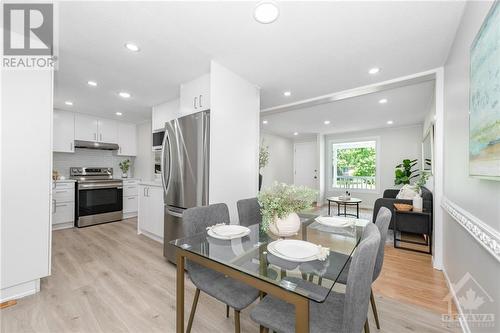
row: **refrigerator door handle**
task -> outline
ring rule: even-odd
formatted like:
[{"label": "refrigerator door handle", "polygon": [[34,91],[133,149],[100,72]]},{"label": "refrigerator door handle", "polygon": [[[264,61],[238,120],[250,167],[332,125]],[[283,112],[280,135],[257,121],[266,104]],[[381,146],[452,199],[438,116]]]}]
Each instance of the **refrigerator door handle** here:
[{"label": "refrigerator door handle", "polygon": [[180,212],[169,209],[170,208],[166,205],[165,204],[165,209],[167,213],[168,214],[175,217],[181,218],[183,217],[183,213],[182,211]]},{"label": "refrigerator door handle", "polygon": [[[162,146],[161,161],[161,173],[162,185],[165,195],[167,195],[170,183],[171,173],[171,166],[172,168],[171,159],[171,146],[169,134],[167,129],[165,129],[165,134],[163,140]],[[166,144],[168,141],[168,154],[169,158],[168,175],[168,180],[165,179],[165,152],[167,147]]]}]

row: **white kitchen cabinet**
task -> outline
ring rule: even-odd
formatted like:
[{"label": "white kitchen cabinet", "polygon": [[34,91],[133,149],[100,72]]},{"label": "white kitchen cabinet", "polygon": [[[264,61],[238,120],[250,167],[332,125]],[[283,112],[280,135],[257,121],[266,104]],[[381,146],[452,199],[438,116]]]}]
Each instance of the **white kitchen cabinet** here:
[{"label": "white kitchen cabinet", "polygon": [[65,111],[58,110],[54,110],[53,115],[53,152],[61,152],[74,153],[75,126],[75,117],[74,113]]},{"label": "white kitchen cabinet", "polygon": [[116,121],[108,119],[98,119],[98,142],[109,143],[118,143],[118,124]]},{"label": "white kitchen cabinet", "polygon": [[141,184],[139,186],[138,222],[138,234],[143,234],[159,242],[163,242],[163,224],[164,216],[163,193],[162,187],[157,185],[153,186]]},{"label": "white kitchen cabinet", "polygon": [[135,124],[119,122],[118,125],[118,141],[119,149],[116,155],[123,156],[136,156],[137,152],[136,133],[136,126]]},{"label": "white kitchen cabinet", "polygon": [[75,219],[75,182],[55,182],[53,187],[52,194],[53,192],[52,199],[53,203],[52,212],[52,229],[54,230],[73,227]]},{"label": "white kitchen cabinet", "polygon": [[75,116],[75,140],[90,141],[98,141],[98,119],[95,117],[87,115],[77,113]]},{"label": "white kitchen cabinet", "polygon": [[165,123],[173,119],[177,118],[181,115],[180,110],[180,100],[178,97],[177,99],[163,103],[159,105],[153,106],[152,111],[152,131],[162,130],[165,126]]},{"label": "white kitchen cabinet", "polygon": [[180,91],[180,109],[181,115],[186,115],[210,109],[210,74],[206,74],[194,80],[184,84],[181,84]]},{"label": "white kitchen cabinet", "polygon": [[123,218],[129,218],[137,216],[138,208],[138,180],[136,179],[123,180]]}]

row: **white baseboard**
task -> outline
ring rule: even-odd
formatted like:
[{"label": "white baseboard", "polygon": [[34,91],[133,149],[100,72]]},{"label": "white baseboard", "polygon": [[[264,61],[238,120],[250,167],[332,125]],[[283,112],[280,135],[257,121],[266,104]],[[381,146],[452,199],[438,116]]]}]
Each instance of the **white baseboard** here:
[{"label": "white baseboard", "polygon": [[445,269],[443,267],[442,271],[445,277],[446,282],[454,303],[458,311],[460,324],[463,333],[471,333],[471,331],[466,320],[463,318],[465,318],[464,314],[457,297],[453,286]]},{"label": "white baseboard", "polygon": [[0,302],[5,302],[11,300],[17,299],[38,293],[40,290],[40,279],[37,279],[30,281],[13,286],[6,288],[0,290]]},{"label": "white baseboard", "polygon": [[135,217],[137,217],[138,213],[139,212],[132,212],[130,213],[124,213],[123,215],[123,219],[127,219]]},{"label": "white baseboard", "polygon": [[138,234],[142,234],[147,237],[156,241],[162,244],[164,243],[163,237],[160,237],[154,234],[144,230],[138,230]]},{"label": "white baseboard", "polygon": [[53,225],[52,226],[52,230],[58,230],[72,228],[74,227],[74,222],[69,222],[67,223],[61,223]]}]

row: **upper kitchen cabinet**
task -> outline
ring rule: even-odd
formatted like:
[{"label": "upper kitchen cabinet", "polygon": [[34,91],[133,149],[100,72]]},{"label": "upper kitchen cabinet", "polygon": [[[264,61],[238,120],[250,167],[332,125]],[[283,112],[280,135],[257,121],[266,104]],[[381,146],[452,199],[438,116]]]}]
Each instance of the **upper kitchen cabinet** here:
[{"label": "upper kitchen cabinet", "polygon": [[75,114],[71,112],[64,111],[58,110],[54,110],[53,117],[53,152],[59,152],[74,153],[75,126]]},{"label": "upper kitchen cabinet", "polygon": [[116,155],[123,156],[136,156],[137,152],[136,136],[136,125],[132,124],[119,122],[118,125],[118,141],[119,149]]},{"label": "upper kitchen cabinet", "polygon": [[165,123],[180,116],[180,101],[178,97],[177,99],[157,105],[152,107],[152,131],[154,132],[159,130],[163,130],[165,127]]},{"label": "upper kitchen cabinet", "polygon": [[87,115],[79,114],[75,114],[75,140],[90,141],[98,141],[98,122],[97,118]]},{"label": "upper kitchen cabinet", "polygon": [[99,142],[108,143],[118,143],[118,124],[116,121],[108,119],[98,119],[98,136],[99,134],[98,140]]},{"label": "upper kitchen cabinet", "polygon": [[196,79],[181,85],[180,90],[180,109],[181,115],[185,115],[210,109],[210,74],[206,74]]}]

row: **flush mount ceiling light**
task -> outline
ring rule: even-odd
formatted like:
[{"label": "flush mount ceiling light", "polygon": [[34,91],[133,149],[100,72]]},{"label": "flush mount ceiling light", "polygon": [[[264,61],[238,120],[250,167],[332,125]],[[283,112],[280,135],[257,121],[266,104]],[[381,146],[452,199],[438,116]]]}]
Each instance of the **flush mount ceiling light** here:
[{"label": "flush mount ceiling light", "polygon": [[89,81],[86,83],[90,86],[95,86],[93,87],[97,86],[97,82],[93,81]]},{"label": "flush mount ceiling light", "polygon": [[127,43],[126,42],[125,46],[127,49],[133,52],[138,52],[140,50],[139,46],[133,43],[129,43],[131,42]]},{"label": "flush mount ceiling light", "polygon": [[267,120],[263,120],[262,122],[264,125],[269,123],[268,122]]},{"label": "flush mount ceiling light", "polygon": [[119,92],[119,96],[123,98],[130,98],[131,96],[129,93],[125,92]]},{"label": "flush mount ceiling light", "polygon": [[392,125],[394,123],[392,122],[394,121],[391,120],[387,121],[388,126],[389,125]]},{"label": "flush mount ceiling light", "polygon": [[64,103],[69,106],[72,106],[73,104],[73,102],[71,101],[65,101]]},{"label": "flush mount ceiling light", "polygon": [[291,96],[291,92],[290,91],[286,91],[282,94],[287,97]]},{"label": "flush mount ceiling light", "polygon": [[379,102],[380,104],[384,104],[387,103],[388,100],[384,98],[382,99],[380,99]]},{"label": "flush mount ceiling light", "polygon": [[256,6],[254,10],[254,17],[257,22],[264,24],[268,24],[274,22],[278,18],[279,14],[279,9],[277,5],[274,1],[260,1]]},{"label": "flush mount ceiling light", "polygon": [[122,114],[123,113],[119,112],[114,113],[118,116],[122,116]]},{"label": "flush mount ceiling light", "polygon": [[293,135],[296,136],[300,133],[297,132],[294,132]]},{"label": "flush mount ceiling light", "polygon": [[329,120],[325,120],[324,123],[325,125],[329,125],[330,123],[330,121]]},{"label": "flush mount ceiling light", "polygon": [[376,67],[372,68],[368,71],[370,75],[371,74],[372,75],[376,74],[380,72],[380,68]]}]

